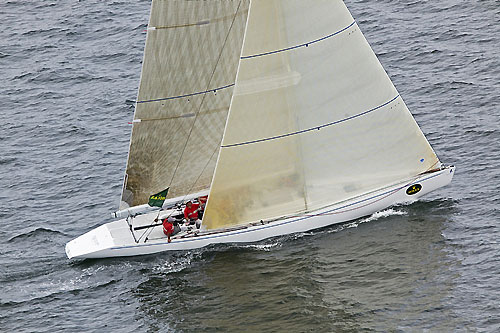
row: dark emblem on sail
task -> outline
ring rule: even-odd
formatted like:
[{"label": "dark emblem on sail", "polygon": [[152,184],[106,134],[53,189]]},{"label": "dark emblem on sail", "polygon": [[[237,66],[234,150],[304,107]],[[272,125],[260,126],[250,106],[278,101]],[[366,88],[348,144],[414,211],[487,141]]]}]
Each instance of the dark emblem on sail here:
[{"label": "dark emblem on sail", "polygon": [[419,184],[415,184],[411,186],[406,190],[406,194],[411,195],[413,195],[419,192],[422,188],[423,187]]}]

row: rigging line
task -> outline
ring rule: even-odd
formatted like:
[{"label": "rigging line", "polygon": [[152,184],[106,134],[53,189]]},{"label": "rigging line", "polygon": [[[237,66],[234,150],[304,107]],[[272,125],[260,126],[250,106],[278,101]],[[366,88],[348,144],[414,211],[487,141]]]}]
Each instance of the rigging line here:
[{"label": "rigging line", "polygon": [[344,28],[338,31],[328,35],[315,40],[290,47],[272,51],[246,56],[242,56],[240,59],[247,59],[268,55],[283,52],[302,47],[307,47],[310,45],[324,40],[330,38],[347,30],[351,27],[357,22],[353,20],[353,22]]},{"label": "rigging line", "polygon": [[[197,111],[187,138],[181,153],[180,157],[172,175],[172,177],[170,181],[169,188],[173,181],[179,166],[182,160],[185,151],[192,133],[197,119],[200,112],[206,96],[204,93],[203,98]],[[240,0],[232,21],[227,33],[223,44],[212,72],[209,80],[208,85],[211,83],[218,65],[222,56],[223,51],[225,47],[232,29],[238,13],[242,2],[242,0]]]},{"label": "rigging line", "polygon": [[[210,157],[202,170],[199,174],[195,181],[194,181],[189,189],[181,201],[182,202],[184,201],[186,197],[190,194],[192,190],[200,178],[203,173],[206,169],[214,155],[218,150],[219,149],[219,145],[216,145],[216,147],[214,151],[212,153]],[[167,217],[168,218],[174,213],[176,212],[173,209]],[[146,238],[149,237],[149,233],[146,237]],[[142,238],[143,235],[138,239]],[[150,234],[152,230],[153,229],[151,229]],[[151,223],[150,228],[152,225]]]},{"label": "rigging line", "polygon": [[[218,151],[219,147],[218,144],[215,149],[213,151],[210,157],[202,170],[199,174],[195,181],[193,183],[190,188],[184,196],[181,201],[182,203],[185,199],[187,197],[198,181],[203,173],[206,169],[214,155],[217,151]],[[167,217],[167,218],[171,217],[172,214],[176,212],[173,209],[168,216]],[[147,230],[139,237],[139,240],[143,237]],[[152,227],[154,222],[157,222],[153,220],[151,224],[148,229]],[[159,211],[157,218],[158,218],[160,213]],[[149,233],[146,237],[146,238],[149,237]],[[153,229],[151,229],[150,234],[152,230]]]},{"label": "rigging line", "polygon": [[[139,238],[137,238],[137,243],[139,243],[139,242],[142,238],[148,231],[151,227],[151,230],[152,230],[151,226],[152,228],[152,226],[155,221],[153,219],[153,221],[149,226],[149,228],[148,228],[143,232]],[[147,236],[146,237],[147,239]]]},{"label": "rigging line", "polygon": [[[191,191],[194,187],[209,164],[214,155],[218,150],[219,146],[217,144],[215,149],[212,153],[210,157],[202,170],[185,195],[181,201],[184,201],[187,196]],[[139,238],[136,243],[138,243],[141,238],[149,231],[149,232],[146,236],[145,241],[149,239],[149,236],[153,230],[154,226],[153,224],[158,218],[160,214],[161,210],[161,208],[156,219],[151,223],[147,229]],[[172,211],[166,218],[168,219],[175,211],[176,210],[172,210]]]},{"label": "rigging line", "polygon": [[209,89],[204,91],[187,94],[156,99],[146,100],[140,101],[136,101],[137,105],[138,104],[153,102],[162,101],[176,99],[194,96],[208,93],[212,92],[216,92],[220,90],[232,87],[236,84],[234,83],[211,89]]},{"label": "rigging line", "polygon": [[158,221],[153,220],[149,227],[146,229],[145,234],[147,231],[147,234],[145,238],[144,239],[144,243],[148,241],[150,235],[154,229],[155,225],[153,224]]},{"label": "rigging line", "polygon": [[187,193],[182,200],[183,201],[189,193],[191,193],[192,190],[198,181],[201,177],[201,176],[206,169],[212,159],[214,155],[218,150],[219,149],[219,145],[217,145],[215,149],[212,153],[210,157],[202,170],[199,174],[198,176],[191,186]]},{"label": "rigging line", "polygon": [[312,131],[317,130],[344,122],[352,119],[357,118],[377,110],[391,103],[397,99],[400,95],[399,94],[393,98],[389,101],[383,104],[371,109],[355,115],[339,120],[321,125],[306,129],[298,131],[280,135],[275,136],[262,139],[255,140],[232,144],[226,145],[222,145],[221,148],[226,148],[239,146],[256,143],[278,139],[290,136],[304,133]]},{"label": "rigging line", "polygon": [[[138,238],[136,243],[138,243],[146,233],[148,233],[145,238],[145,242],[147,241],[149,236],[153,230],[156,225],[154,225],[158,220],[160,214],[162,210],[163,209],[159,209],[158,213],[156,217],[146,229],[139,238]],[[171,214],[166,218],[170,217]]]}]

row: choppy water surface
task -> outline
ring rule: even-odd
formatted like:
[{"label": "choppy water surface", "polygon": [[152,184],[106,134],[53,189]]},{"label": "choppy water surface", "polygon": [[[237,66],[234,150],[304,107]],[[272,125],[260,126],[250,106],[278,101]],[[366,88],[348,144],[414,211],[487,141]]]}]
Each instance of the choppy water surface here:
[{"label": "choppy water surface", "polygon": [[499,59],[500,5],[496,0],[389,1],[349,0],[345,1],[442,161],[458,165],[454,183],[419,202],[390,209],[347,225],[274,239],[247,246],[219,246],[188,252],[121,259],[68,261],[64,253],[65,242],[107,221],[108,213],[117,206],[127,153],[134,99],[136,95],[150,1],[48,1],[4,0],[0,5],[0,89],[2,100],[0,107],[0,245],[0,326],[3,331],[86,331],[93,332],[178,331],[354,332],[361,331],[500,331],[499,205],[500,161]]}]

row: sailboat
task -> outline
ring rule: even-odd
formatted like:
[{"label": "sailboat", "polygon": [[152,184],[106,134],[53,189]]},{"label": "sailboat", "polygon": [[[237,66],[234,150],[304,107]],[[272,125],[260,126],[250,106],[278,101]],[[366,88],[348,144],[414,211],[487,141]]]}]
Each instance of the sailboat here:
[{"label": "sailboat", "polygon": [[[112,214],[117,220],[104,224],[66,244],[68,258],[96,258],[141,255],[173,250],[186,250],[204,247],[211,244],[256,242],[267,238],[321,228],[363,217],[398,203],[412,201],[451,182],[455,168],[441,163],[343,2],[339,0],[293,0],[175,1],[153,0],[147,34],[141,78],[132,127],[129,152],[119,210]],[[170,237],[165,236],[159,218],[182,218],[185,203],[209,195],[200,228],[180,222],[181,231]],[[158,208],[149,202],[154,193],[165,193]]]}]

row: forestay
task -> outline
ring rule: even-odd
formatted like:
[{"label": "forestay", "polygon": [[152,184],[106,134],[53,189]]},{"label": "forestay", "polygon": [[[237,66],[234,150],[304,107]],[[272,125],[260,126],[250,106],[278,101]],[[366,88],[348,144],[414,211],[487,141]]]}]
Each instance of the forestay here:
[{"label": "forestay", "polygon": [[347,9],[342,1],[318,0],[313,2],[298,0],[252,0],[235,89],[203,224],[210,229],[311,211],[407,179],[439,165],[438,159]]},{"label": "forestay", "polygon": [[153,0],[147,34],[141,79],[134,118],[130,147],[122,196],[121,208],[143,204],[147,202],[150,195],[170,186],[168,197],[175,197],[209,188],[212,178],[232,94],[248,12],[249,0],[231,1],[212,0],[208,1],[175,1]]}]

